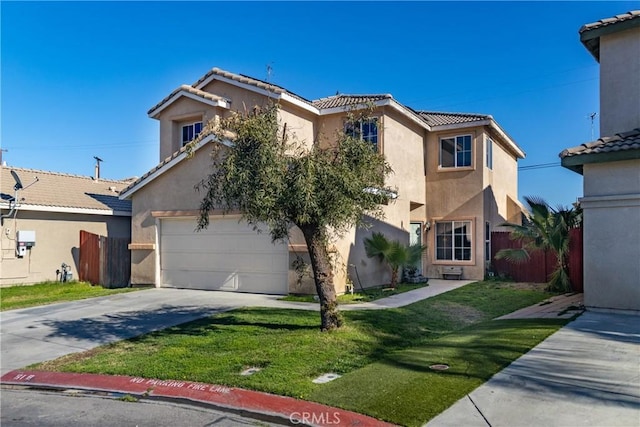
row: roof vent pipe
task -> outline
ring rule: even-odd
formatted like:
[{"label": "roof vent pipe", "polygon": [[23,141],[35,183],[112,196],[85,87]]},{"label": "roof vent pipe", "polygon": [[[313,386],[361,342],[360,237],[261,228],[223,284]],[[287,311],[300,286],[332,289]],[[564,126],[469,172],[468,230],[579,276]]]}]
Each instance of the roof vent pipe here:
[{"label": "roof vent pipe", "polygon": [[100,178],[100,164],[103,160],[96,156],[94,156],[95,161],[96,159],[95,172],[94,178],[97,182]]}]

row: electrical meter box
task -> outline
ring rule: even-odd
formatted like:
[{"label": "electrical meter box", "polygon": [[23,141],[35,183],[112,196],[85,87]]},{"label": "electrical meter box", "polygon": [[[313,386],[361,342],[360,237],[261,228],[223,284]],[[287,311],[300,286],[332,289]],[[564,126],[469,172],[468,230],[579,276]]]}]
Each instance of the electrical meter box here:
[{"label": "electrical meter box", "polygon": [[36,235],[35,231],[29,231],[21,230],[17,231],[16,242],[16,250],[17,256],[22,257],[26,255],[28,249],[35,246],[36,240]]}]

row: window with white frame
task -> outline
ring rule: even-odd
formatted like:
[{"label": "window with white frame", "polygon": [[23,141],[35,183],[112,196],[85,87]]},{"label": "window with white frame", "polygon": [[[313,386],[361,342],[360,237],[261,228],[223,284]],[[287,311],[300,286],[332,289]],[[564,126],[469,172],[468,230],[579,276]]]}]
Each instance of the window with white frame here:
[{"label": "window with white frame", "polygon": [[492,139],[488,138],[487,137],[486,144],[486,157],[485,161],[486,163],[486,167],[489,169],[493,169],[493,143]]},{"label": "window with white frame", "polygon": [[370,118],[353,122],[348,120],[345,124],[345,134],[352,137],[361,139],[371,144],[374,151],[378,151],[378,118]]},{"label": "window with white frame", "polygon": [[183,146],[192,141],[202,130],[203,125],[202,122],[196,122],[188,124],[182,126],[182,146]]},{"label": "window with white frame", "polygon": [[491,261],[491,225],[489,221],[485,222],[485,261]]},{"label": "window with white frame", "polygon": [[472,139],[471,135],[462,135],[458,136],[443,138],[440,141],[440,167],[445,168],[453,168],[468,167],[472,166]]},{"label": "window with white frame", "polygon": [[472,221],[436,221],[436,260],[441,261],[471,261],[472,251]]}]

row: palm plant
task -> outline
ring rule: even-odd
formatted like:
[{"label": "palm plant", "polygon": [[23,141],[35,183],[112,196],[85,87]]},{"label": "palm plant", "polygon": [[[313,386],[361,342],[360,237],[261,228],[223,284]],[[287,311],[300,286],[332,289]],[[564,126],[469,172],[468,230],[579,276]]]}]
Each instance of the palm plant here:
[{"label": "palm plant", "polygon": [[556,256],[557,261],[556,268],[551,275],[548,288],[553,291],[566,292],[572,290],[568,271],[569,237],[570,230],[580,226],[582,222],[582,210],[578,204],[571,208],[560,206],[553,208],[543,199],[534,197],[524,197],[531,211],[521,225],[510,223],[502,224],[512,229],[510,237],[515,240],[520,240],[524,243],[520,249],[502,249],[496,255],[497,259],[505,259],[512,262],[523,262],[529,259],[529,253],[537,250],[552,251]]},{"label": "palm plant", "polygon": [[391,279],[390,288],[396,288],[398,281],[398,274],[400,267],[412,266],[415,267],[419,262],[426,247],[419,244],[413,245],[404,245],[397,241],[389,241],[382,233],[374,232],[370,238],[365,238],[364,241],[365,250],[368,257],[373,258],[378,258],[381,262],[385,262],[391,269]]}]

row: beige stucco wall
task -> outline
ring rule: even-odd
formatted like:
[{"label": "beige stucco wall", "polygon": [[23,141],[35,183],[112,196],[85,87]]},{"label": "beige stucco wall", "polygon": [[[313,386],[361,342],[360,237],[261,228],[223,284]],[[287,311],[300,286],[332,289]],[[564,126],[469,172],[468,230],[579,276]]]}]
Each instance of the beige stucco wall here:
[{"label": "beige stucco wall", "polygon": [[[336,290],[342,293],[347,280],[352,281],[356,288],[378,286],[390,282],[390,270],[376,259],[367,258],[364,248],[364,239],[371,236],[372,232],[380,232],[390,239],[409,244],[409,229],[411,220],[425,222],[425,194],[424,155],[424,129],[415,124],[390,108],[379,108],[371,114],[379,119],[379,145],[394,172],[389,176],[386,184],[397,190],[398,198],[383,207],[384,218],[382,220],[371,218],[364,218],[370,224],[370,228],[355,228],[342,237],[331,242],[337,249],[336,257],[339,271],[336,277]],[[347,117],[347,113],[338,113],[321,117],[318,121],[320,136],[320,143],[324,146],[335,143],[337,134],[342,128]]]},{"label": "beige stucco wall", "polygon": [[602,36],[600,40],[600,136],[611,136],[616,133],[628,131],[640,126],[640,75],[640,27]]},{"label": "beige stucco wall", "polygon": [[[489,221],[492,225],[492,229],[498,229],[503,222],[521,223],[521,208],[518,201],[518,168],[516,156],[508,150],[498,136],[487,132],[484,137],[483,172],[484,177],[485,197],[484,221]],[[486,151],[489,138],[493,141],[493,169],[486,168]]]},{"label": "beige stucco wall", "polygon": [[[153,180],[132,195],[132,225],[131,229],[132,243],[143,243],[156,244],[156,219],[152,215],[152,211],[188,211],[197,212],[201,198],[194,188],[210,172],[212,143],[197,150],[192,158],[186,159]],[[156,284],[156,251],[148,249],[132,250],[132,284]],[[194,218],[194,229],[196,224]]]},{"label": "beige stucco wall", "polygon": [[[80,229],[96,234],[112,237],[126,238],[130,236],[131,223],[129,217],[76,214],[19,210],[15,219],[4,219],[3,230],[9,229],[9,235],[3,232],[0,237],[2,258],[0,262],[0,286],[15,284],[31,284],[47,280],[56,280],[56,270],[60,269],[63,262],[71,266],[74,279],[78,279],[79,247],[79,239]],[[16,246],[15,237],[16,230],[35,231],[36,235],[36,245],[28,251],[26,257],[18,258],[15,251]]]},{"label": "beige stucco wall", "polygon": [[217,107],[213,107],[189,98],[182,97],[173,103],[159,114],[157,117],[160,123],[160,143],[159,162],[170,156],[182,147],[182,126],[188,124],[201,121],[205,124],[209,121],[224,114],[223,108]]},{"label": "beige stucco wall", "polygon": [[[427,164],[426,190],[427,194],[426,215],[433,226],[426,236],[428,247],[427,258],[428,262],[427,275],[431,277],[442,277],[442,266],[462,266],[464,279],[483,280],[485,273],[485,222],[489,222],[491,232],[500,229],[500,225],[506,221],[520,223],[521,207],[518,201],[517,190],[518,183],[517,158],[502,139],[485,126],[479,126],[428,133],[426,154]],[[435,223],[439,220],[471,220],[473,231],[472,260],[463,262],[439,261],[435,259],[435,248],[436,242]],[[470,168],[439,168],[440,142],[441,138],[463,135],[472,134],[473,163]],[[487,142],[489,138],[493,140],[493,169],[487,168],[486,161]]]},{"label": "beige stucco wall", "polygon": [[584,211],[584,288],[585,306],[593,308],[628,310],[640,311],[640,232],[640,159],[607,163],[585,164],[583,169],[584,179],[584,197],[580,200]]},{"label": "beige stucco wall", "polygon": [[584,196],[624,195],[631,194],[638,194],[640,191],[640,160],[631,160],[603,163],[590,163],[583,165],[584,187]]}]

